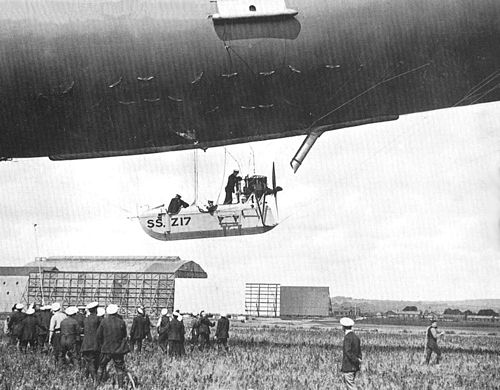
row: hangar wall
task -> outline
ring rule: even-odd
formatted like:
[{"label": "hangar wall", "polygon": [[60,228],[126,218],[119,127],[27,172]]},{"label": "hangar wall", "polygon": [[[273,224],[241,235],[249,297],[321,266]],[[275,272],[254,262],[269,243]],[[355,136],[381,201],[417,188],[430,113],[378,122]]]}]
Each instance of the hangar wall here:
[{"label": "hangar wall", "polygon": [[281,286],[280,291],[280,316],[328,316],[330,309],[330,298],[329,287],[294,286]]}]

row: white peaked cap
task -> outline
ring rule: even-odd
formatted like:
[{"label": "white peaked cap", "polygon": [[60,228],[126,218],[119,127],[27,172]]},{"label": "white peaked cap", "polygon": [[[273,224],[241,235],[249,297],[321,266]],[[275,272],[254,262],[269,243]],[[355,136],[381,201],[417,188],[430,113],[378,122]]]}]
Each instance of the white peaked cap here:
[{"label": "white peaked cap", "polygon": [[98,302],[92,302],[86,305],[86,309],[90,310],[91,309],[98,307],[99,303],[98,305]]},{"label": "white peaked cap", "polygon": [[138,309],[137,307],[137,312],[140,314],[144,314],[144,310],[140,307]]},{"label": "white peaked cap", "polygon": [[31,308],[27,310],[26,313],[27,315],[31,315],[35,313],[35,310],[32,308]]},{"label": "white peaked cap", "polygon": [[22,303],[17,303],[15,306],[16,309],[21,310],[25,307],[24,306]]},{"label": "white peaked cap", "polygon": [[344,317],[340,319],[340,324],[343,326],[348,327],[352,327],[354,325],[354,321],[350,318],[346,317]]},{"label": "white peaked cap", "polygon": [[106,313],[110,315],[115,314],[118,312],[118,306],[115,304],[109,304],[106,309]]},{"label": "white peaked cap", "polygon": [[55,312],[55,311],[59,311],[61,308],[61,307],[60,303],[56,302],[51,305],[51,310]]},{"label": "white peaked cap", "polygon": [[105,315],[106,310],[104,308],[100,307],[98,307],[97,310],[97,316],[101,317]]},{"label": "white peaked cap", "polygon": [[168,309],[165,308],[161,310],[161,315],[164,316],[168,314]]},{"label": "white peaked cap", "polygon": [[69,316],[76,314],[78,311],[78,307],[74,306],[72,306],[68,307],[65,311],[65,313]]}]

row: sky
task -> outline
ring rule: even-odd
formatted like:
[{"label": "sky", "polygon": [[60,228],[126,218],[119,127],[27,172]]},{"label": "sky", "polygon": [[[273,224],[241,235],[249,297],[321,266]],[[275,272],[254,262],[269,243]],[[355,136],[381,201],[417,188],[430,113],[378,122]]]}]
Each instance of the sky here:
[{"label": "sky", "polygon": [[275,161],[278,183],[284,189],[278,196],[281,224],[271,231],[260,235],[167,242],[155,240],[145,234],[134,217],[142,205],[155,206],[166,203],[178,192],[190,203],[194,198],[194,151],[188,151],[86,160],[54,162],[47,158],[23,159],[0,163],[0,265],[23,265],[38,256],[97,256],[101,255],[176,256],[199,263],[209,275],[207,280],[176,280],[176,304],[186,310],[243,311],[245,282],[266,282],[297,286],[329,286],[331,296],[343,295],[358,298],[408,300],[447,300],[499,298],[500,261],[500,102],[402,116],[396,121],[328,132],[320,137],[296,174],[288,164],[305,137],[296,137],[215,148],[198,152],[199,200],[223,198],[225,181],[234,168],[240,168],[240,174],[270,174]]}]

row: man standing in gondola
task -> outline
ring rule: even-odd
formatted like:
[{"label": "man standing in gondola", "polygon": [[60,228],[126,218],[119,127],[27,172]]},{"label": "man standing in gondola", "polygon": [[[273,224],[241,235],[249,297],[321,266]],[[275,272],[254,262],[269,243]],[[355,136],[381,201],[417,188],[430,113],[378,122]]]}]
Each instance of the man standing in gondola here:
[{"label": "man standing in gondola", "polygon": [[225,195],[224,205],[233,203],[232,202],[232,198],[234,191],[235,193],[235,188],[238,182],[242,180],[242,178],[238,176],[239,170],[235,169],[231,175],[229,175],[226,187],[225,188],[226,197]]},{"label": "man standing in gondola", "polygon": [[173,198],[171,200],[167,210],[167,213],[171,215],[176,214],[178,214],[181,209],[184,208],[189,207],[189,204],[184,201],[181,199],[181,195],[177,194],[175,194],[177,195]]}]

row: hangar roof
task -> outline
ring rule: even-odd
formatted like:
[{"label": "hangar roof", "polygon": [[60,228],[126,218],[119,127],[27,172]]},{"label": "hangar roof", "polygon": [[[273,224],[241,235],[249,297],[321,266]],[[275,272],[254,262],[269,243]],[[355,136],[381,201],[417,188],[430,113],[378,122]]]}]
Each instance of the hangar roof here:
[{"label": "hangar roof", "polygon": [[[12,266],[0,267],[0,276],[28,276],[32,272],[39,272],[40,269],[37,264],[36,266]],[[58,270],[54,267],[47,267],[45,266],[40,268],[43,271],[51,271]]]},{"label": "hangar roof", "polygon": [[67,256],[63,257],[54,257],[40,258],[33,262],[26,264],[25,267],[37,267],[38,272],[38,264],[42,264],[44,268],[55,268],[61,272],[98,272],[149,273],[174,273],[176,277],[185,278],[207,278],[206,272],[202,269],[200,265],[192,261],[181,260],[178,256]]}]

